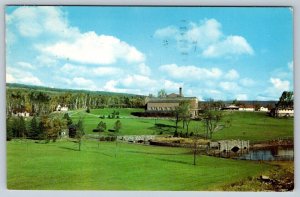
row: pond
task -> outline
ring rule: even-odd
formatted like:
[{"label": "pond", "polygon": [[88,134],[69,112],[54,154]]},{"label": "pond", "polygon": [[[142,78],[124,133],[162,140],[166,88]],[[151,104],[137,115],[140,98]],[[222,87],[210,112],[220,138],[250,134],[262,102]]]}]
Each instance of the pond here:
[{"label": "pond", "polygon": [[236,157],[236,159],[247,160],[255,160],[274,161],[281,161],[294,160],[294,151],[293,147],[289,146],[272,146],[274,147],[270,147],[262,149],[251,150],[243,154],[242,154],[238,157]]}]

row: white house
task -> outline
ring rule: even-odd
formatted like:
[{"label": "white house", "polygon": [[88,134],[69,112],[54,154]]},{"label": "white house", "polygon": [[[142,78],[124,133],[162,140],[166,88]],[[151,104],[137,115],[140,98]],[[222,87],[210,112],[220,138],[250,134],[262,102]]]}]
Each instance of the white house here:
[{"label": "white house", "polygon": [[268,112],[270,110],[267,108],[262,106],[262,107],[259,108],[258,111],[263,112]]},{"label": "white house", "polygon": [[62,105],[58,105],[56,109],[56,111],[60,111],[64,112],[68,111],[68,107],[66,105],[62,107],[60,106]]},{"label": "white house", "polygon": [[239,111],[251,111],[251,112],[255,111],[255,110],[254,106],[250,105],[248,106],[241,107],[240,106]]},{"label": "white house", "polygon": [[14,113],[11,115],[18,116],[21,117],[19,116],[25,117],[29,117],[30,115],[30,113],[29,113],[25,111],[26,112],[17,112],[15,115]]}]

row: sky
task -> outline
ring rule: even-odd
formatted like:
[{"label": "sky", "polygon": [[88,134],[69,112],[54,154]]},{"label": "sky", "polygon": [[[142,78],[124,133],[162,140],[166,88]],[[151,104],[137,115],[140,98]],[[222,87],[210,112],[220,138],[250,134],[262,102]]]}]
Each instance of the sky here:
[{"label": "sky", "polygon": [[293,91],[293,12],[291,8],[285,7],[130,7],[88,6],[6,6],[6,83],[18,83],[59,88],[93,90],[128,93],[147,95],[151,94],[156,95],[159,90],[165,89],[168,94],[175,92],[182,86],[184,96],[196,96],[200,100],[212,99],[217,100],[278,100],[283,91]]}]

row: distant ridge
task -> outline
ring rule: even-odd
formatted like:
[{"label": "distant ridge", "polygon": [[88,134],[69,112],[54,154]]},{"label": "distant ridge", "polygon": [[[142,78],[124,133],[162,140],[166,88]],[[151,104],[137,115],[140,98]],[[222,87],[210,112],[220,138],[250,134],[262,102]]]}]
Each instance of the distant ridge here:
[{"label": "distant ridge", "polygon": [[16,88],[31,89],[39,91],[52,92],[64,92],[81,93],[85,93],[102,95],[113,96],[143,96],[144,98],[144,95],[140,95],[127,93],[121,93],[102,91],[95,91],[80,89],[68,89],[58,88],[54,88],[43,86],[31,85],[15,83],[6,83],[6,87],[9,88]]}]

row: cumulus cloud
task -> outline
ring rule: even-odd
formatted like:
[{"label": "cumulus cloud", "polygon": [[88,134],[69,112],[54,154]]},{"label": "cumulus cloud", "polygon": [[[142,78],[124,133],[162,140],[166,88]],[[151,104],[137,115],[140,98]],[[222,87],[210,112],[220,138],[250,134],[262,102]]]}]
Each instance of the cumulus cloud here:
[{"label": "cumulus cloud", "polygon": [[247,94],[237,94],[236,97],[237,100],[248,100],[248,98]]},{"label": "cumulus cloud", "polygon": [[35,39],[34,45],[41,53],[39,60],[48,62],[51,64],[44,64],[48,66],[52,64],[47,60],[47,56],[53,59],[65,59],[81,63],[94,64],[112,64],[119,60],[123,60],[129,63],[143,62],[145,59],[145,55],[133,46],[113,36],[107,35],[99,35],[94,32],[80,32],[78,28],[70,25],[64,12],[57,6],[24,6],[16,8],[11,14],[6,14],[7,31],[14,35],[19,35],[33,40]]},{"label": "cumulus cloud", "polygon": [[110,76],[115,75],[121,72],[122,72],[122,70],[118,68],[114,67],[94,67],[88,66],[76,65],[68,63],[65,63],[60,69],[60,70],[62,73],[74,76]]},{"label": "cumulus cloud", "polygon": [[146,75],[147,76],[151,75],[151,68],[144,63],[142,63],[137,66],[138,70],[138,72],[142,75]]},{"label": "cumulus cloud", "polygon": [[36,68],[31,64],[26,62],[25,62],[17,62],[17,65],[25,69],[29,69],[32,70]]},{"label": "cumulus cloud", "polygon": [[240,82],[243,86],[248,87],[252,86],[256,83],[255,82],[253,79],[249,78],[244,78],[240,80]]},{"label": "cumulus cloud", "polygon": [[192,48],[196,48],[200,49],[200,53],[203,57],[210,58],[215,58],[220,57],[246,54],[251,55],[255,53],[251,46],[245,38],[239,35],[233,35],[225,36],[221,29],[222,25],[215,19],[205,19],[197,23],[191,22],[186,26],[178,27],[174,26],[170,26],[156,30],[154,34],[155,38],[173,39],[177,42],[177,46],[179,50],[191,50]]},{"label": "cumulus cloud", "polygon": [[220,86],[223,90],[235,92],[236,91],[239,89],[239,85],[238,87],[237,83],[233,82],[220,82],[219,86],[220,84]]},{"label": "cumulus cloud", "polygon": [[179,66],[175,64],[166,64],[168,65],[164,65],[160,66],[159,70],[160,70],[167,73],[166,74],[174,78],[179,79],[194,80],[198,80],[212,78],[218,78],[222,75],[222,71],[220,69],[216,68],[212,68],[210,69],[193,66],[194,65],[188,66]]},{"label": "cumulus cloud", "polygon": [[280,92],[287,91],[290,89],[290,82],[286,80],[282,80],[278,78],[270,78],[270,82],[271,82],[274,88]]},{"label": "cumulus cloud", "polygon": [[118,60],[124,60],[130,63],[135,62],[141,62],[145,60],[144,54],[137,50],[135,47],[131,46],[125,42],[120,40],[114,36],[98,35],[94,32],[89,32],[82,34],[73,42],[61,41],[55,44],[46,46],[37,46],[40,50],[50,55],[63,59],[67,59],[81,63],[100,64],[110,64],[114,63]]},{"label": "cumulus cloud", "polygon": [[202,55],[205,57],[211,58],[214,57],[219,57],[229,55],[236,55],[247,54],[252,55],[254,52],[252,48],[245,38],[244,38],[240,36],[228,36],[225,40],[215,43],[209,46],[208,47],[208,48],[203,51]]},{"label": "cumulus cloud", "polygon": [[160,38],[166,38],[172,36],[176,36],[178,34],[178,30],[177,27],[173,26],[167,26],[169,27],[162,28],[155,31],[154,36]]},{"label": "cumulus cloud", "polygon": [[43,85],[43,84],[39,78],[35,76],[30,72],[25,71],[15,68],[7,67],[6,76],[6,82],[11,83],[20,83],[24,84],[39,85]]},{"label": "cumulus cloud", "polygon": [[78,28],[70,27],[64,13],[60,9],[59,7],[53,6],[22,6],[13,11],[11,14],[6,16],[6,21],[8,25],[14,24],[20,34],[25,37],[35,37],[46,34],[51,34],[57,36],[66,38],[74,36],[78,36],[79,32]]},{"label": "cumulus cloud", "polygon": [[227,71],[229,72],[225,74],[225,78],[230,80],[234,80],[238,78],[239,78],[239,74],[236,70],[232,69],[229,71]]},{"label": "cumulus cloud", "polygon": [[294,64],[292,60],[291,62],[288,62],[288,67],[290,71],[293,71]]}]

